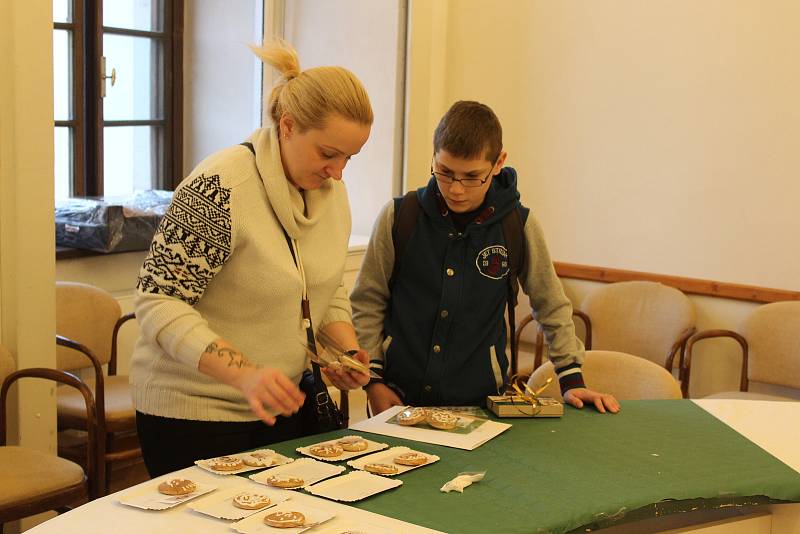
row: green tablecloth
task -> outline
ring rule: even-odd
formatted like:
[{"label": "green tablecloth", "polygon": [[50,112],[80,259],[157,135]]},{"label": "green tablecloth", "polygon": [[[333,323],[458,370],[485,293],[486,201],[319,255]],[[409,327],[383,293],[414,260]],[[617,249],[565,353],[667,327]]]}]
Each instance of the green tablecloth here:
[{"label": "green tablecloth", "polygon": [[[513,427],[472,452],[381,436],[367,435],[372,439],[394,445],[405,445],[442,457],[439,462],[400,475],[403,486],[355,503],[356,507],[449,533],[492,532],[563,533],[606,517],[619,517],[642,507],[668,499],[732,499],[743,496],[765,496],[773,500],[800,502],[800,474],[770,455],[689,400],[625,401],[618,415],[602,415],[588,409],[580,410],[567,407],[561,419],[506,419]],[[467,488],[464,493],[443,493],[438,489],[461,471],[485,471],[485,479]],[[339,431],[276,444],[274,449],[290,456],[298,456],[294,448],[353,432]]]}]

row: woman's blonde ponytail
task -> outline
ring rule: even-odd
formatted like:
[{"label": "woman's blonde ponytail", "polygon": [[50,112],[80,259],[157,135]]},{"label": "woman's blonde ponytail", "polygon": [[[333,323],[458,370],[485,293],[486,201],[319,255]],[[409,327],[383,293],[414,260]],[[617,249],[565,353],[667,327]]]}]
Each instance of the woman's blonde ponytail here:
[{"label": "woman's blonde ponytail", "polygon": [[281,115],[285,112],[290,114],[301,131],[323,127],[328,115],[335,113],[345,118],[362,124],[371,125],[373,121],[373,114],[369,98],[363,85],[353,73],[343,67],[317,67],[302,71],[296,50],[285,41],[279,39],[259,47],[252,47],[255,54],[265,63],[277,70],[282,75],[271,90],[266,106],[274,127],[278,127]]}]

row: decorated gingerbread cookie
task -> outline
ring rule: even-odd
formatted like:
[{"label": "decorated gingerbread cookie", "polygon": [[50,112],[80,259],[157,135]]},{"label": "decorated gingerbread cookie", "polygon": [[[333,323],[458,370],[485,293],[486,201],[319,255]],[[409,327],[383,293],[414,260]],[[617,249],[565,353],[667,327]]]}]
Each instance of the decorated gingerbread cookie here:
[{"label": "decorated gingerbread cookie", "polygon": [[252,467],[268,467],[276,464],[277,462],[275,455],[263,452],[255,451],[241,458],[245,465]]},{"label": "decorated gingerbread cookie", "polygon": [[163,494],[168,495],[186,495],[193,492],[197,489],[197,485],[193,481],[185,479],[172,479],[164,482],[158,485],[158,491]]},{"label": "decorated gingerbread cookie", "polygon": [[320,457],[327,458],[332,458],[337,457],[342,455],[344,449],[340,446],[336,444],[322,444],[314,446],[309,449],[310,454]]},{"label": "decorated gingerbread cookie", "polygon": [[424,421],[427,415],[427,411],[423,408],[412,408],[410,407],[397,414],[396,418],[397,422],[401,425],[409,426],[417,424]]},{"label": "decorated gingerbread cookie", "polygon": [[447,430],[453,429],[456,426],[458,419],[453,413],[443,410],[430,410],[425,421],[431,426],[438,429]]},{"label": "decorated gingerbread cookie", "polygon": [[242,468],[244,464],[242,460],[236,457],[224,456],[219,457],[208,460],[208,465],[212,470],[219,471],[235,471]]},{"label": "decorated gingerbread cookie", "polygon": [[421,453],[413,452],[410,452],[399,455],[393,459],[396,464],[408,466],[417,466],[422,465],[428,462],[429,458],[425,455]]},{"label": "decorated gingerbread cookie", "polygon": [[367,441],[362,438],[358,436],[348,436],[337,441],[337,445],[341,446],[344,451],[353,452],[360,452],[365,450],[369,447]]},{"label": "decorated gingerbread cookie", "polygon": [[395,465],[388,464],[382,463],[369,463],[364,465],[364,470],[371,473],[375,474],[384,475],[388,475],[397,474],[399,470]]},{"label": "decorated gingerbread cookie", "polygon": [[303,526],[305,523],[305,517],[301,512],[287,511],[280,511],[265,515],[264,522],[271,527],[282,528],[293,528]]},{"label": "decorated gingerbread cookie", "polygon": [[271,501],[269,497],[263,494],[247,492],[242,492],[233,497],[233,505],[238,508],[250,510],[255,510],[263,508],[269,505]]},{"label": "decorated gingerbread cookie", "polygon": [[272,475],[267,480],[267,484],[271,486],[288,489],[292,489],[301,487],[306,483],[303,479],[296,477],[276,475]]}]

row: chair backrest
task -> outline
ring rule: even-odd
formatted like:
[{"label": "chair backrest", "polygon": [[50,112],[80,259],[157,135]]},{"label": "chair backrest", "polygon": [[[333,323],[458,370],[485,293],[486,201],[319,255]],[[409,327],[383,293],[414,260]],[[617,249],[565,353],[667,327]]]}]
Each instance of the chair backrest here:
[{"label": "chair backrest", "polygon": [[[661,366],[642,358],[626,353],[598,350],[587,351],[582,370],[587,387],[595,391],[612,394],[619,400],[647,399],[678,399],[682,397],[679,385],[672,375]],[[544,383],[551,376],[553,380],[541,395],[562,400],[552,361],[548,361],[535,370],[527,383],[534,388]]]},{"label": "chair backrest", "polygon": [[747,342],[749,355],[748,364],[748,380],[800,389],[800,301],[767,303],[755,309],[743,322],[741,332]]},{"label": "chair backrest", "polygon": [[637,355],[663,366],[672,347],[686,331],[694,327],[696,318],[693,304],[681,291],[659,283],[643,281],[633,281],[607,284],[592,291],[581,304],[581,310],[590,317],[592,332],[592,349],[618,351]]},{"label": "chair backrest", "polygon": [[[112,340],[114,328],[121,315],[121,309],[116,299],[109,293],[97,287],[80,283],[58,281],[56,285],[56,334],[69,338],[89,348],[102,364],[109,363],[112,351]],[[65,370],[70,370],[91,367],[89,360],[77,351],[57,346],[57,368]]]}]

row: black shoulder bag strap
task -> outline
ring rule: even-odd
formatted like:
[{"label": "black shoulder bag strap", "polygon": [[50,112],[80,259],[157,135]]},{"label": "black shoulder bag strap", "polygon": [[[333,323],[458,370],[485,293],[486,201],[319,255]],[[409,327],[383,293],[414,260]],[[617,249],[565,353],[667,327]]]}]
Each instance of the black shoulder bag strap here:
[{"label": "black shoulder bag strap", "polygon": [[394,264],[391,276],[389,282],[389,289],[391,290],[398,275],[401,264],[401,259],[404,254],[418,218],[421,208],[415,190],[407,192],[401,199],[395,201],[395,205],[394,220],[392,230],[392,234],[394,250]]},{"label": "black shoulder bag strap", "polygon": [[[320,367],[317,363],[311,361],[314,383],[314,409],[319,430],[327,431],[336,428],[346,428],[347,424],[344,416],[333,403],[329,395],[321,374]],[[310,300],[306,297],[301,299],[301,311],[306,329],[308,348],[314,355],[318,355],[310,312]],[[297,266],[297,260],[291,240],[286,230],[282,228],[288,247]]]},{"label": "black shoulder bag strap", "polygon": [[[332,422],[340,428],[345,428],[346,424],[343,420],[341,413],[337,416],[331,413],[330,409],[333,401],[329,397],[327,389],[324,384],[319,365],[312,361],[312,370],[314,378],[315,392],[315,413],[318,420],[326,418],[334,418]],[[308,348],[313,354],[317,355],[317,347],[313,330],[310,313],[310,304],[308,298],[301,298],[301,312],[306,327],[307,341]],[[291,239],[283,226],[282,229],[290,252],[297,267],[297,260]],[[247,147],[255,156],[255,151],[251,142],[244,142],[240,145]]]},{"label": "black shoulder bag strap", "polygon": [[510,345],[511,353],[510,376],[514,377],[518,372],[519,349],[516,338],[515,308],[517,304],[517,298],[519,287],[519,276],[524,270],[526,254],[524,232],[519,208],[515,207],[502,219],[502,228],[507,250],[509,263],[509,272],[507,276],[508,288],[507,306],[508,312]]}]

